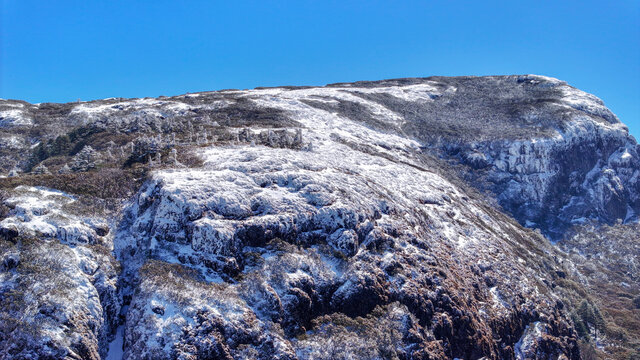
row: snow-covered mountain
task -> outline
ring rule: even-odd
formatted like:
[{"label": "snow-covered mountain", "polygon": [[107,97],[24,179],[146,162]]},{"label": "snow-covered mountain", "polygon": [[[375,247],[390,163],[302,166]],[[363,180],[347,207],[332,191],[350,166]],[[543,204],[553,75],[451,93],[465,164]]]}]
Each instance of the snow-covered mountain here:
[{"label": "snow-covered mountain", "polygon": [[[333,359],[337,358],[468,359],[582,358],[590,351],[632,354],[634,330],[609,311],[596,294],[584,249],[597,254],[590,236],[602,228],[632,227],[640,206],[639,147],[624,125],[596,98],[551,77],[515,76],[402,79],[311,87],[289,87],[218,91],[152,99],[115,99],[63,104],[32,104],[10,100],[0,101],[0,165],[8,176],[1,179],[0,314],[0,358],[41,358],[210,359]],[[633,264],[626,268],[627,289],[622,304],[629,307],[632,319],[638,269]],[[624,230],[625,239],[609,236],[608,254],[619,243],[639,243],[635,231]],[[584,316],[584,306],[604,320],[593,324]],[[609,270],[611,261],[593,260]]]}]

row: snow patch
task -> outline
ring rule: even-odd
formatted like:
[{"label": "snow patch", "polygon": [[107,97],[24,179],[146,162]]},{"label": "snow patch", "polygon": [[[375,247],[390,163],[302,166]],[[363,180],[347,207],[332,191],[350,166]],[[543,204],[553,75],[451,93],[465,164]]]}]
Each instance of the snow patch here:
[{"label": "snow patch", "polygon": [[107,229],[106,223],[102,220],[86,216],[74,215],[68,207],[76,201],[74,197],[63,192],[40,187],[19,186],[13,191],[13,196],[4,201],[12,209],[7,217],[0,222],[0,228],[18,232],[23,235],[40,236],[58,239],[69,244],[92,243],[98,238],[97,229],[101,228]]},{"label": "snow patch", "polygon": [[0,111],[0,128],[4,127],[21,126],[33,125],[33,119],[25,114],[23,110],[19,109],[12,109],[8,110]]}]

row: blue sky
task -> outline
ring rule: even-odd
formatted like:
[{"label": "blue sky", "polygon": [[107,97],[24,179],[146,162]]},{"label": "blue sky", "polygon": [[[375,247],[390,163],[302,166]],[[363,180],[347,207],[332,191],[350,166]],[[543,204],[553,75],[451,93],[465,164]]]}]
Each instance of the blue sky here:
[{"label": "blue sky", "polygon": [[542,74],[559,78],[600,97],[625,122],[636,137],[640,136],[640,0],[600,1],[331,1],[142,1],[0,0],[2,4],[0,43],[0,98],[22,99],[32,102],[61,102],[109,97],[144,97],[229,88],[284,85],[319,85],[335,82],[432,75]]}]

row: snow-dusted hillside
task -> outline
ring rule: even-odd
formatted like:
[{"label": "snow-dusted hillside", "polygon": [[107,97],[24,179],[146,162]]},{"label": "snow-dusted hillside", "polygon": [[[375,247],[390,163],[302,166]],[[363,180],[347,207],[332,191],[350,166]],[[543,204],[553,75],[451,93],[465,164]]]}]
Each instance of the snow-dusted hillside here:
[{"label": "snow-dusted hillside", "polygon": [[[16,152],[15,148],[29,148],[40,144],[42,138],[52,138],[50,145],[55,155],[74,154],[81,150],[82,136],[96,136],[95,146],[112,156],[129,156],[134,142],[142,136],[164,134],[164,143],[200,144],[210,143],[215,136],[219,140],[244,139],[241,129],[307,128],[311,120],[315,128],[342,138],[372,145],[380,133],[397,136],[405,141],[414,141],[415,147],[462,165],[459,170],[477,188],[491,191],[500,204],[522,224],[540,229],[546,234],[558,239],[568,227],[592,219],[612,224],[618,219],[626,220],[635,219],[640,204],[637,142],[629,135],[625,126],[596,98],[555,79],[538,76],[498,77],[478,77],[407,79],[340,84],[316,88],[275,88],[244,91],[231,90],[152,99],[111,99],[75,104],[30,104],[14,101],[0,101],[0,139],[6,152],[0,164],[7,172],[12,169],[31,169],[37,164],[27,158],[30,152]],[[262,142],[281,143],[265,133]],[[373,137],[364,138],[363,131],[377,129]],[[111,135],[98,139],[105,131]]]},{"label": "snow-dusted hillside", "polygon": [[83,359],[99,359],[101,354],[105,356],[109,335],[117,325],[121,302],[117,294],[117,285],[119,265],[110,253],[112,240],[108,236],[109,227],[104,220],[94,215],[81,214],[73,196],[49,189],[20,186],[3,203],[11,208],[5,219],[0,222],[0,232],[4,238],[0,245],[0,307],[2,316],[0,320],[0,359],[76,358]]},{"label": "snow-dusted hillside", "polygon": [[[1,180],[3,252],[0,293],[15,292],[21,272],[10,258],[36,240],[57,250],[50,255],[80,265],[84,256],[118,263],[121,271],[116,285],[111,268],[75,274],[100,298],[99,304],[78,306],[78,312],[102,325],[78,332],[95,349],[77,357],[93,359],[122,342],[124,359],[271,358],[290,359],[379,358],[580,358],[579,340],[570,316],[577,298],[586,291],[566,276],[581,276],[563,253],[538,232],[523,227],[537,228],[556,241],[575,223],[635,221],[640,203],[638,145],[620,121],[598,99],[555,79],[534,76],[405,79],[311,87],[219,91],[153,99],[110,99],[81,103],[34,105],[16,101],[0,101],[0,145],[0,164],[11,176]],[[52,342],[61,353],[78,354],[71,335]],[[11,354],[36,354],[40,348],[26,342]],[[110,274],[109,290],[92,278],[102,270]],[[32,300],[33,284],[26,284],[18,295]],[[60,318],[49,327],[65,332],[66,323]],[[12,337],[26,337],[26,329],[13,327]],[[92,302],[89,292],[76,294],[77,301]],[[98,214],[90,209],[85,204],[103,204]],[[144,183],[131,198],[131,184]]]},{"label": "snow-dusted hillside", "polygon": [[[259,358],[333,357],[331,350],[324,348],[325,329],[313,325],[320,317],[341,312],[349,316],[368,316],[377,308],[375,321],[380,317],[400,317],[407,323],[397,328],[397,337],[384,348],[370,349],[347,329],[341,330],[346,342],[335,346],[346,347],[353,341],[355,357],[365,353],[381,358],[385,352],[402,356],[502,357],[511,350],[529,321],[539,321],[550,339],[571,335],[568,325],[555,312],[556,301],[543,281],[553,281],[549,271],[541,269],[529,247],[548,250],[544,240],[525,231],[428,168],[423,162],[412,159],[415,142],[357,127],[339,137],[328,130],[340,120],[329,115],[322,119],[300,110],[298,119],[306,128],[307,138],[315,143],[312,150],[275,149],[262,146],[241,145],[216,147],[204,150],[205,166],[200,170],[166,170],[155,173],[126,212],[127,223],[116,237],[115,246],[133,276],[148,257],[197,269],[205,281],[214,283],[213,288],[194,298],[179,300],[171,295],[186,284],[143,276],[142,287],[155,280],[154,290],[136,290],[127,319],[127,354],[135,359],[146,354],[196,353],[212,346],[201,343],[197,318],[214,319],[221,328],[217,346],[232,358],[260,354]],[[342,141],[366,144],[375,140],[369,149],[354,150]],[[571,355],[571,342],[556,350]],[[200,297],[214,297],[214,307],[210,301],[200,302]],[[188,330],[180,334],[170,322]],[[185,300],[189,305],[183,308],[175,304]],[[233,303],[233,315],[224,315]],[[236,337],[245,337],[244,341],[230,341]],[[305,333],[304,342],[295,338]],[[225,293],[226,301],[215,297]],[[516,329],[511,335],[505,327]]]}]

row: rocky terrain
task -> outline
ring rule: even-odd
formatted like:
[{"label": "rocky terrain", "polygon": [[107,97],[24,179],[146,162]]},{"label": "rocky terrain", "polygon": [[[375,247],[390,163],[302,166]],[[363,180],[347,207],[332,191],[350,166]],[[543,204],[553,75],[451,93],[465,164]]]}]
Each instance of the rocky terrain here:
[{"label": "rocky terrain", "polygon": [[0,100],[0,236],[0,359],[480,359],[544,359],[635,358],[639,353],[640,319],[637,216],[640,205],[638,145],[625,126],[598,99],[551,77],[515,76],[400,79],[309,87],[288,87],[217,91],[151,99],[113,99],[63,104],[34,104],[13,100]]}]

